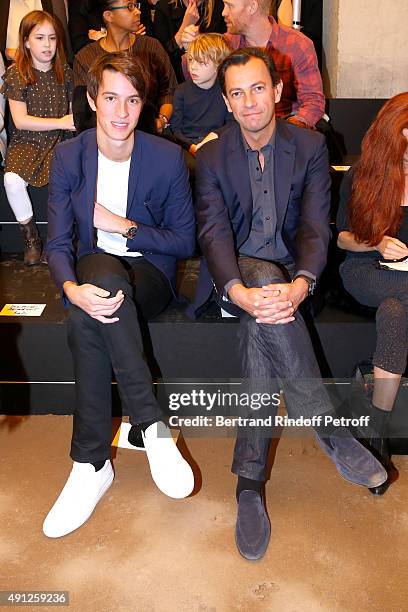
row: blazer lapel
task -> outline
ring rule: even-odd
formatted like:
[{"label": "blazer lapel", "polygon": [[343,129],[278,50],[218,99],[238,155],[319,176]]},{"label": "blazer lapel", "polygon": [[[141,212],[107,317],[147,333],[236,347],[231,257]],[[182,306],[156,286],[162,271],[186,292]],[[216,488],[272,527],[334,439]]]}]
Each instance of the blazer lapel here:
[{"label": "blazer lapel", "polygon": [[277,123],[275,159],[274,170],[275,194],[276,207],[278,227],[282,227],[288,204],[294,165],[296,148],[291,134],[283,122],[278,119]]},{"label": "blazer lapel", "polygon": [[242,140],[241,131],[238,125],[237,125],[229,150],[229,155],[230,161],[228,167],[231,183],[236,191],[239,203],[243,211],[249,228],[251,223],[253,204],[250,177],[247,157]]},{"label": "blazer lapel", "polygon": [[126,215],[129,219],[130,212],[136,192],[136,188],[138,183],[139,176],[141,171],[142,155],[142,141],[143,137],[140,132],[135,131],[135,142],[134,147],[132,152],[130,168],[129,173],[128,190],[127,203],[127,208]]},{"label": "blazer lapel", "polygon": [[90,245],[94,246],[94,227],[93,223],[94,207],[94,203],[96,195],[97,180],[98,150],[96,138],[96,130],[92,130],[86,134],[84,149],[83,164],[83,174],[86,178],[86,218],[88,226],[89,238]]}]

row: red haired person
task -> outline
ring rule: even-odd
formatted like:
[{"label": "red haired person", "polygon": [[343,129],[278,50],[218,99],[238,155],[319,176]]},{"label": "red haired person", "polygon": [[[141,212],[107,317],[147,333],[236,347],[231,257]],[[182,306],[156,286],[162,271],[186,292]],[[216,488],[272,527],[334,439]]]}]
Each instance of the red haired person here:
[{"label": "red haired person", "polygon": [[[374,370],[374,388],[370,412],[370,432],[368,441],[373,452],[383,458],[384,465],[390,467],[387,439],[388,422],[398,391],[401,377],[407,365],[408,335],[408,272],[391,270],[379,266],[378,261],[400,260],[408,257],[408,91],[393,97],[383,106],[363,140],[361,156],[353,171],[345,177],[340,207],[337,218],[338,235],[338,246],[347,251],[346,259],[339,269],[345,289],[361,304],[377,308],[376,317],[377,340],[373,358]],[[376,494],[383,494],[389,486],[389,481],[370,491]]]},{"label": "red haired person", "polygon": [[11,114],[15,127],[7,151],[5,163],[4,185],[9,203],[20,226],[25,245],[24,260],[25,265],[33,265],[40,262],[41,252],[41,242],[33,216],[33,209],[27,189],[28,185],[39,187],[49,184],[49,169],[54,147],[67,136],[67,131],[75,131],[72,114],[70,114],[70,101],[72,90],[72,73],[65,60],[61,27],[56,19],[44,11],[32,11],[22,19],[19,29],[19,44],[14,63],[7,71],[4,77],[4,83],[1,91],[8,100]]}]

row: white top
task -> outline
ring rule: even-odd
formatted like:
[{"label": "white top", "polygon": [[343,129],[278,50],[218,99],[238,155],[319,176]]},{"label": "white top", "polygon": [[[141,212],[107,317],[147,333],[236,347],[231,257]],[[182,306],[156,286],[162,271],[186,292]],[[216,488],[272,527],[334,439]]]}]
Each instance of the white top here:
[{"label": "white top", "polygon": [[43,9],[41,0],[10,0],[9,11],[7,34],[6,44],[6,48],[17,49],[19,44],[18,37],[19,28],[21,20],[30,12],[34,10],[38,10],[42,11]]},{"label": "white top", "polygon": [[[110,211],[122,217],[126,218],[129,173],[131,158],[124,162],[115,162],[108,159],[98,150],[98,172],[96,201]],[[126,245],[127,239],[119,234],[97,230],[97,246],[107,253],[123,256],[134,257],[143,256],[138,252],[129,251]]]}]

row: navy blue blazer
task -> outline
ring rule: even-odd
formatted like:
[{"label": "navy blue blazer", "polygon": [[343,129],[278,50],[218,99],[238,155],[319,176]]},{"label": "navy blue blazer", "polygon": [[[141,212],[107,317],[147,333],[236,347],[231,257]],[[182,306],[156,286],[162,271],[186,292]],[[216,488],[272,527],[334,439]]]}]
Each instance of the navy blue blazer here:
[{"label": "navy blue blazer", "polygon": [[[195,244],[195,222],[187,169],[185,165],[182,148],[159,137],[136,131],[134,148],[131,157],[126,218],[137,221],[138,230],[134,239],[127,241],[128,250],[141,252],[145,258],[166,275],[175,291],[177,259],[187,258],[192,254]],[[65,281],[76,281],[75,265],[76,259],[88,254],[100,252],[96,245],[93,221],[95,190],[96,190],[98,153],[95,128],[82,133],[77,137],[57,145],[51,166],[49,189],[48,218],[48,238],[46,248],[50,272],[56,284],[61,290]],[[77,242],[76,250],[73,242]]]},{"label": "navy blue blazer", "polygon": [[[251,226],[253,205],[248,163],[239,125],[235,124],[223,132],[218,139],[207,144],[199,150],[196,160],[196,211],[198,226],[198,238],[204,257],[201,262],[198,286],[194,304],[189,312],[196,315],[210,297],[214,283],[219,293],[223,292],[226,284],[233,279],[241,279],[237,258],[238,250],[248,237]],[[318,277],[325,266],[330,235],[329,222],[330,196],[330,181],[327,150],[323,135],[313,131],[297,127],[277,118],[274,174],[277,221],[284,242],[295,263],[296,272],[306,271]]]}]

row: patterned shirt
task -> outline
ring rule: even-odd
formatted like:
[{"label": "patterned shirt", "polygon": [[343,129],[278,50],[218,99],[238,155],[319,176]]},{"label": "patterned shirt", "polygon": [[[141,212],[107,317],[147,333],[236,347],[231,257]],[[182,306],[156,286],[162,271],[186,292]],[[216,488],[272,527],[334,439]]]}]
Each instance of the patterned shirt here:
[{"label": "patterned shirt", "polygon": [[[272,17],[268,17],[272,27],[271,34],[265,49],[270,53],[283,83],[283,90],[281,99],[276,108],[276,115],[282,118],[292,114],[299,120],[313,127],[323,116],[325,109],[325,100],[323,92],[322,81],[318,66],[318,62],[312,41],[298,31],[279,24]],[[244,35],[234,35],[226,33],[224,37],[233,50],[248,46]]]}]

